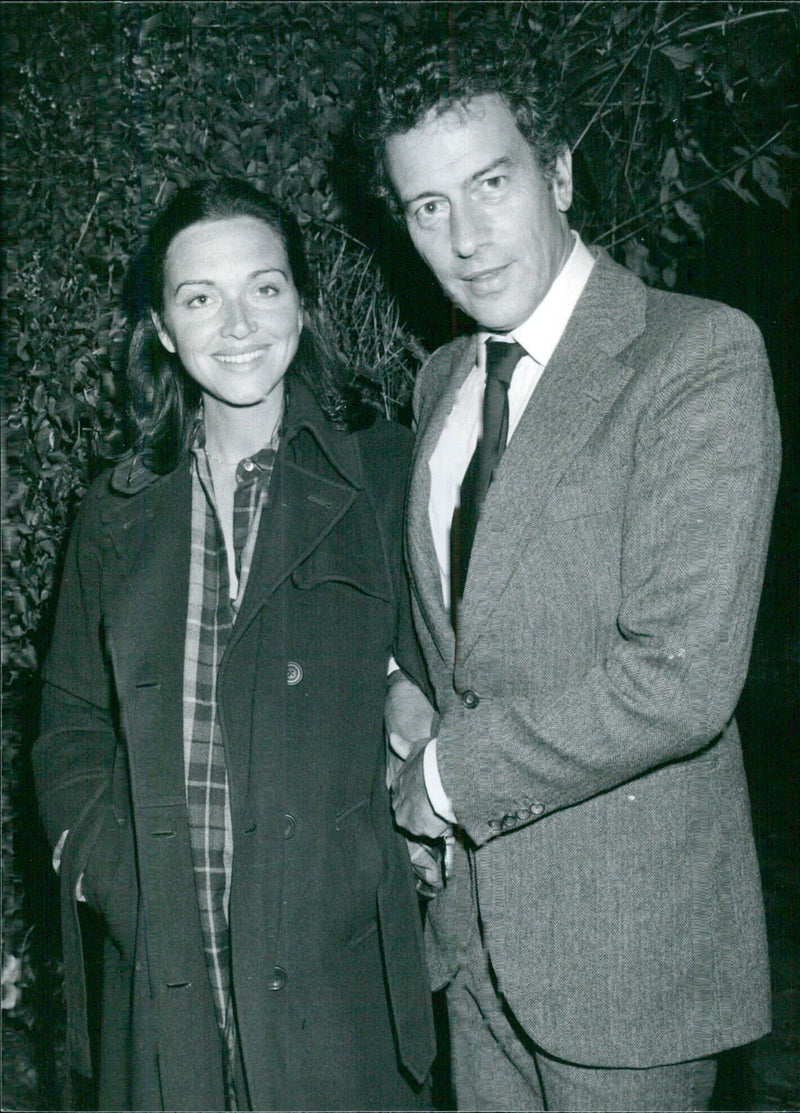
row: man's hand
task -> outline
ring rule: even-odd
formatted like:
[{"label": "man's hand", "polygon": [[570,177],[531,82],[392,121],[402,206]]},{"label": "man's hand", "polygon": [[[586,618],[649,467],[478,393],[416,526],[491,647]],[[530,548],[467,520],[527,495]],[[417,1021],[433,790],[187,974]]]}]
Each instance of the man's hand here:
[{"label": "man's hand", "polygon": [[393,809],[397,825],[408,834],[420,836],[435,840],[450,832],[452,827],[433,811],[425,786],[423,760],[425,747],[421,747],[406,760],[390,786]]},{"label": "man's hand", "polygon": [[441,844],[424,843],[408,838],[406,842],[415,878],[416,889],[420,896],[428,898],[435,896],[444,886],[442,872],[443,866]]},{"label": "man's hand", "polygon": [[432,737],[436,715],[434,709],[422,691],[406,676],[400,674],[393,677],[387,693],[384,718],[387,736],[391,749],[398,758],[405,760],[417,749]]}]

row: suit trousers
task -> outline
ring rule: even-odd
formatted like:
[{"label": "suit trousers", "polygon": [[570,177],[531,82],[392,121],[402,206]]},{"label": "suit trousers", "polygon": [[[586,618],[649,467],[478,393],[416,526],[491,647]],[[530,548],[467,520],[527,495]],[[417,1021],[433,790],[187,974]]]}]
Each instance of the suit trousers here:
[{"label": "suit trousers", "polygon": [[[684,1111],[708,1109],[715,1081],[718,1062],[712,1057],[648,1068],[588,1067],[552,1058],[529,1038],[500,994],[482,937],[475,887],[473,857],[458,846],[455,873],[451,884],[458,886],[458,970],[447,990],[452,1076],[458,1110],[583,1111],[599,1113],[606,1111]],[[530,993],[542,992],[544,988],[531,985]]]}]

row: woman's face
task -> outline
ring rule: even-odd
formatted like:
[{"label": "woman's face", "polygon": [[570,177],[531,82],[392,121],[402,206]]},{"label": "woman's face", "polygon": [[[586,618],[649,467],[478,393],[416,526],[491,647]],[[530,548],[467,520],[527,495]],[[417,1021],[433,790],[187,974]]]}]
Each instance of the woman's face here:
[{"label": "woman's face", "polygon": [[267,406],[272,410],[283,398],[282,381],[297,349],[302,326],[302,308],[281,238],[268,224],[254,217],[244,216],[196,223],[179,232],[169,245],[165,261],[163,313],[152,318],[163,346],[177,355],[186,371],[199,385],[207,403],[212,399],[229,407]]}]

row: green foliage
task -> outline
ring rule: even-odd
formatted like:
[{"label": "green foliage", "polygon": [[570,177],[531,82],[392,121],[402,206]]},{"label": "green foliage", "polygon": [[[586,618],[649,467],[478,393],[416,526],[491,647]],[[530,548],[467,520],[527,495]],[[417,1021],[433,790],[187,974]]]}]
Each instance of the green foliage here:
[{"label": "green foliage", "polygon": [[235,174],[275,193],[292,208],[306,229],[343,352],[354,368],[377,378],[387,414],[396,414],[406,401],[423,348],[407,331],[366,247],[352,238],[332,182],[352,172],[339,140],[372,62],[398,38],[478,24],[485,35],[502,26],[521,36],[542,36],[575,100],[579,226],[650,280],[672,285],[688,252],[708,228],[715,192],[732,190],[744,203],[789,202],[797,145],[788,106],[796,100],[797,6],[789,3],[545,3],[528,0],[504,3],[4,3],[3,220],[5,244],[4,561],[3,908],[3,1009],[36,1029],[24,989],[34,976],[28,945],[40,926],[23,913],[18,819],[25,788],[22,754],[30,739],[29,712],[62,543],[77,501],[119,439],[116,385],[126,332],[121,293],[128,263],[155,211],[177,188],[200,176]]}]

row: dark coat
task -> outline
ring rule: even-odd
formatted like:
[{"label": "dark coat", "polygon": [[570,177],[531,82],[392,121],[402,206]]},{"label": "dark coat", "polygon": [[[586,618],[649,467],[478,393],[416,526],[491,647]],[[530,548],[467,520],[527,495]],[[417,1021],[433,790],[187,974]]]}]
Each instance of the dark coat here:
[{"label": "dark coat", "polygon": [[[382,711],[390,653],[413,675],[418,666],[399,554],[409,437],[383,420],[349,436],[327,424],[305,388],[295,383],[244,599],[218,674],[219,714],[229,772],[234,848],[230,911],[234,991],[251,1108],[407,1108],[420,1104],[434,1044],[416,898],[405,845],[391,825],[383,768]],[[202,948],[187,825],[182,746],[182,680],[190,541],[190,469],[187,462],[161,478],[125,463],[95,484],[84,500],[71,540],[45,679],[42,732],[33,753],[43,821],[52,842],[69,829],[61,866],[69,1038],[77,1068],[88,1069],[80,943],[74,888],[81,873],[87,899],[106,926],[100,1096],[103,1109],[224,1109],[219,1038]]]}]

